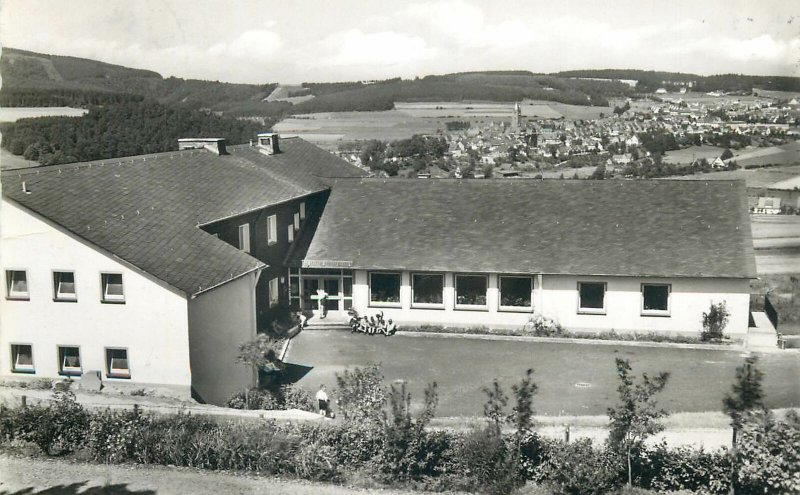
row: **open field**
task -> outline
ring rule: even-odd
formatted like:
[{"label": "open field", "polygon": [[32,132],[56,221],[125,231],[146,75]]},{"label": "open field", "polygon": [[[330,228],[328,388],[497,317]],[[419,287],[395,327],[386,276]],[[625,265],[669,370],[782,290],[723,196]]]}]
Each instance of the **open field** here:
[{"label": "open field", "polygon": [[[416,134],[432,134],[446,129],[446,122],[456,120],[469,120],[473,125],[482,127],[493,122],[510,121],[513,110],[513,103],[499,102],[396,102],[394,110],[371,112],[342,112],[316,113],[287,117],[273,127],[276,131],[288,135],[296,135],[329,149],[335,148],[339,141],[367,140],[371,139],[388,140],[404,139]],[[542,101],[526,100],[521,105],[522,116],[530,118],[565,118],[570,120],[598,118],[600,113],[611,114],[611,107],[589,107]]]},{"label": "open field", "polygon": [[759,148],[752,150],[740,150],[734,153],[734,159],[740,167],[772,164],[777,165],[800,165],[800,141],[796,141],[784,145],[775,147]]},{"label": "open field", "polygon": [[690,164],[696,159],[700,159],[704,158],[711,160],[719,156],[723,153],[724,149],[715,146],[705,145],[700,146],[694,146],[684,149],[668,151],[663,158],[663,161],[669,163],[686,164]]},{"label": "open field", "polygon": [[4,108],[0,108],[0,122],[15,122],[20,119],[51,116],[81,116],[87,113],[87,109],[64,107],[8,107]]},{"label": "open field", "polygon": [[22,156],[18,156],[14,155],[7,150],[0,148],[0,169],[7,169],[24,168],[38,166],[39,162],[27,160]]},{"label": "open field", "polygon": [[759,275],[780,274],[800,274],[800,216],[790,215],[751,215],[751,223],[756,259],[757,271]]},{"label": "open field", "polygon": [[[406,380],[414,399],[420,402],[426,382],[437,381],[439,394],[438,416],[481,416],[485,395],[481,389],[496,377],[506,389],[520,380],[527,368],[534,368],[539,391],[534,400],[537,414],[552,415],[597,415],[606,413],[606,408],[616,400],[617,379],[614,364],[614,357],[629,358],[636,373],[670,371],[672,376],[660,399],[661,406],[671,412],[719,410],[722,398],[733,380],[735,368],[742,363],[741,350],[719,351],[615,345],[573,344],[433,336],[417,337],[398,335],[389,338],[356,334],[341,330],[313,330],[304,332],[292,341],[286,361],[315,367],[298,384],[308,389],[316,389],[322,382],[330,388],[336,387],[335,374],[349,367],[381,362],[386,381]],[[768,354],[762,357],[767,405],[772,408],[800,406],[800,387],[796,379],[800,374],[800,356],[793,354]]]},{"label": "open field", "polygon": [[704,173],[682,176],[670,177],[670,179],[697,180],[745,180],[747,187],[758,188],[765,188],[777,182],[792,178],[800,175],[800,165],[794,166],[786,166],[750,169],[741,169],[729,171],[723,171]]}]

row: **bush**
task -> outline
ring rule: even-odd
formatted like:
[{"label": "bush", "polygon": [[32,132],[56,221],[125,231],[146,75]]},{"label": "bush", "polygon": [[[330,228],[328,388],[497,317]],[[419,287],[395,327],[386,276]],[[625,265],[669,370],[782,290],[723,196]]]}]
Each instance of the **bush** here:
[{"label": "bush", "polygon": [[347,421],[355,421],[361,424],[380,421],[382,411],[387,399],[386,390],[383,384],[383,376],[378,365],[373,364],[368,366],[351,370],[345,370],[342,374],[337,373],[336,377],[338,389],[336,394],[343,418]]},{"label": "bush", "polygon": [[257,410],[275,410],[282,409],[278,394],[269,390],[254,387],[235,393],[228,401],[227,406],[234,409]]},{"label": "bush", "polygon": [[589,439],[581,439],[572,443],[566,444],[560,441],[551,448],[549,454],[537,470],[533,481],[548,485],[553,489],[553,493],[567,495],[603,494],[615,489],[622,485],[624,478],[624,461],[610,449],[596,449]]},{"label": "bush", "polygon": [[645,488],[660,492],[687,490],[694,492],[717,494],[728,494],[730,487],[730,479],[731,469],[730,458],[724,450],[710,452],[684,447],[669,450],[663,443],[651,448],[642,450],[637,458],[634,470],[637,474],[636,484]]},{"label": "bush", "polygon": [[754,493],[771,494],[800,493],[800,416],[794,411],[790,411],[784,421],[775,421],[769,412],[750,412],[745,416],[740,436],[737,440],[736,462],[737,474],[735,481],[736,493]]},{"label": "bush", "polygon": [[54,393],[54,399],[46,406],[32,406],[20,410],[15,421],[15,435],[23,440],[31,442],[38,446],[47,455],[70,453],[82,447],[89,428],[89,415],[81,405],[76,402],[74,394],[67,391]]},{"label": "bush", "polygon": [[727,309],[725,301],[715,304],[712,303],[708,312],[704,312],[702,316],[702,323],[703,329],[701,332],[701,341],[722,340],[724,337],[723,332],[727,324],[730,314]]}]

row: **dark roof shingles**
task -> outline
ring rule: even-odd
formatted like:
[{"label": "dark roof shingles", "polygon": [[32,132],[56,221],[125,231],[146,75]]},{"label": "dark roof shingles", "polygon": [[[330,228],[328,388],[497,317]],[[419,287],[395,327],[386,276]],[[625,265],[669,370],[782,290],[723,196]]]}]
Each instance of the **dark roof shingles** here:
[{"label": "dark roof shingles", "polygon": [[436,271],[685,277],[755,277],[755,266],[744,184],[740,182],[660,181],[547,181],[524,180],[408,180],[337,180],[305,260],[350,260],[355,268]]},{"label": "dark roof shingles", "polygon": [[[328,189],[322,172],[329,168],[337,176],[361,176],[361,170],[299,139],[283,140],[283,153],[273,156],[266,156],[246,146],[229,148],[231,154],[219,156],[207,150],[193,150],[6,172],[2,176],[4,195],[129,263],[189,295],[193,295],[263,266],[260,261],[201,230],[199,225],[234,216]],[[31,193],[26,195],[21,189],[22,180]]]}]

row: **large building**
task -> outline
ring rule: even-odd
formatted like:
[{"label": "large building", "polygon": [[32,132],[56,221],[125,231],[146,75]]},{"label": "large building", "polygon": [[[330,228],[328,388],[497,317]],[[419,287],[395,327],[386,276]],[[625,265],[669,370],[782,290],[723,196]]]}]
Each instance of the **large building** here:
[{"label": "large building", "polygon": [[233,392],[256,383],[254,372],[236,361],[237,348],[267,324],[271,305],[280,302],[316,312],[325,304],[332,319],[343,318],[351,307],[365,314],[381,311],[401,323],[504,326],[523,325],[534,312],[554,319],[570,329],[696,333],[709,304],[726,301],[731,314],[728,332],[741,335],[747,331],[750,279],[756,275],[743,183],[686,181],[386,180],[365,177],[365,172],[299,139],[263,134],[251,145],[226,147],[223,139],[182,139],[177,152],[2,172],[1,249],[5,297],[0,300],[0,369],[2,375],[59,377],[98,369],[109,383],[168,387],[210,403],[223,403]]}]

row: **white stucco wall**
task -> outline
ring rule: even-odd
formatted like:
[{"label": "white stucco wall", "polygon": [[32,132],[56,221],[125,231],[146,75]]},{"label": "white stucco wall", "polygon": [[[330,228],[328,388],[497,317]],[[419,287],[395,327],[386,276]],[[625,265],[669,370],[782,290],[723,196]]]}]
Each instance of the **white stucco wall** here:
[{"label": "white stucco wall", "polygon": [[255,371],[236,361],[239,345],[256,338],[256,318],[255,295],[256,273],[251,273],[209,291],[202,293],[189,301],[189,334],[192,370],[192,385],[198,399],[211,404],[224,405],[233,393],[255,385],[256,378]]},{"label": "white stucco wall", "polygon": [[[58,377],[58,345],[79,346],[83,371],[100,370],[105,381],[176,386],[189,394],[190,378],[187,302],[185,296],[61,229],[24,208],[3,198],[0,208],[0,264],[3,282],[0,300],[0,375],[20,377],[11,371],[11,343],[32,344],[36,377]],[[106,379],[105,351],[106,347],[127,348],[131,379]],[[78,302],[54,302],[53,297],[53,271],[74,271]],[[125,298],[125,304],[101,303],[101,272],[122,273]],[[8,269],[26,270],[30,297],[28,301],[6,300],[6,273]]]},{"label": "white stucco wall", "polygon": [[[541,311],[545,316],[555,319],[567,328],[576,330],[595,329],[622,331],[658,331],[696,335],[702,330],[702,313],[708,311],[711,304],[725,301],[731,315],[725,333],[741,335],[747,333],[749,312],[749,280],[742,279],[663,278],[609,277],[585,277],[544,275],[541,293]],[[641,283],[672,284],[669,305],[669,316],[641,316],[642,297],[641,292]],[[598,281],[607,283],[605,302],[606,309],[605,314],[578,314],[578,281]]]},{"label": "white stucco wall", "polygon": [[[682,278],[663,279],[628,277],[583,277],[550,275],[534,276],[533,304],[536,312],[556,320],[570,330],[613,330],[621,332],[638,331],[656,331],[697,335],[701,328],[702,312],[708,311],[710,304],[725,301],[731,314],[726,333],[743,335],[747,331],[749,311],[749,281],[745,279],[716,279]],[[444,309],[412,309],[411,271],[401,272],[400,307],[369,304],[368,271],[354,269],[353,305],[361,314],[373,314],[379,311],[402,324],[416,324],[425,323],[458,326],[473,326],[508,327],[525,325],[531,315],[531,311],[499,311],[498,274],[489,274],[487,297],[488,309],[479,311],[456,310],[454,306],[454,273],[445,273]],[[643,316],[641,310],[641,283],[671,284],[669,316]],[[607,283],[605,314],[578,314],[578,281],[599,281]]]}]

